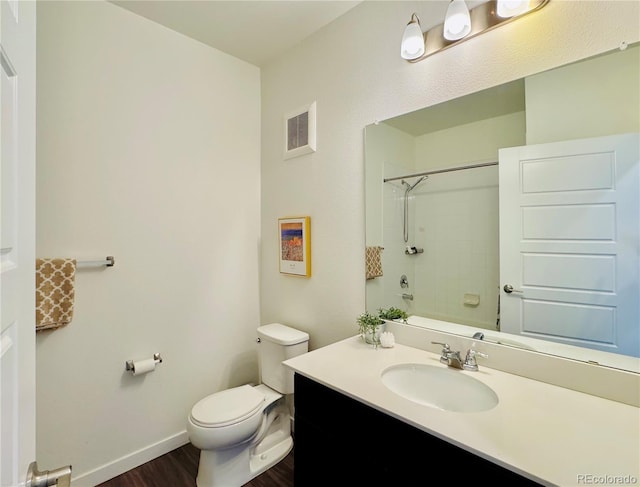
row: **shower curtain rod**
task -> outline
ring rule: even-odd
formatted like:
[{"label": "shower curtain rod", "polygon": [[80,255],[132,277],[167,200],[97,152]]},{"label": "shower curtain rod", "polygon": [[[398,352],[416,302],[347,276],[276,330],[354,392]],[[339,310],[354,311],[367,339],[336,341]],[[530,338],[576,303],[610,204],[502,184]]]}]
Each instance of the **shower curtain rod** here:
[{"label": "shower curtain rod", "polygon": [[490,162],[480,163],[437,170],[428,171],[401,176],[383,179],[383,182],[387,182],[397,180],[421,176],[428,176],[433,174],[437,174],[455,171],[470,169],[489,166],[498,165],[498,161],[492,161]]}]

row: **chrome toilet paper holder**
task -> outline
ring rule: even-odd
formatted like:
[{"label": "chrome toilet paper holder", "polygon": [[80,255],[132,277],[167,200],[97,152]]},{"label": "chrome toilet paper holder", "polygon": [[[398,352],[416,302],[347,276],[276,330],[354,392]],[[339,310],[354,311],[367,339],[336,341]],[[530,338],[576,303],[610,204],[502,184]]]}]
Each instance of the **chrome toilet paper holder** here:
[{"label": "chrome toilet paper holder", "polygon": [[[125,366],[125,370],[128,371],[134,372],[135,370],[134,364],[134,360],[127,360]],[[162,363],[162,358],[160,354],[161,353],[153,353],[153,358],[156,364]]]}]

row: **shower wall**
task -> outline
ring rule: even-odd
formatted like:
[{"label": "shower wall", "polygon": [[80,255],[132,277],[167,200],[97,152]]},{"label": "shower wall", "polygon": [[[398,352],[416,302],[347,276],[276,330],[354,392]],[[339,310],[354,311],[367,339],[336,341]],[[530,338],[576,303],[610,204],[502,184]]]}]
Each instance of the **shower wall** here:
[{"label": "shower wall", "polygon": [[424,253],[413,256],[415,272],[414,314],[486,328],[494,328],[496,322],[499,279],[498,178],[497,166],[434,175],[423,189],[415,193],[414,227],[416,246],[424,249]]},{"label": "shower wall", "polygon": [[[415,204],[414,221],[416,245],[425,249],[425,253],[415,256],[415,314],[491,329],[496,327],[499,280],[499,251],[498,174],[497,165],[481,168],[438,174],[430,177],[427,184],[421,184],[414,192]],[[498,148],[525,145],[525,112],[517,112],[424,135],[416,139],[416,170],[421,171],[435,168],[459,166],[479,162],[498,161]]]}]

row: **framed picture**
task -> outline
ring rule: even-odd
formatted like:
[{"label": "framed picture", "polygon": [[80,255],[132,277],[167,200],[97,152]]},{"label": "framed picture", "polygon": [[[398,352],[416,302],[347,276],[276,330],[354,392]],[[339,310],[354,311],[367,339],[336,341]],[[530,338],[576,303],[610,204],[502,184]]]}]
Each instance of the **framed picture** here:
[{"label": "framed picture", "polygon": [[311,252],[310,229],[310,217],[279,218],[278,223],[279,247],[279,269],[281,273],[309,277],[311,276]]},{"label": "framed picture", "polygon": [[285,135],[285,147],[284,158],[287,159],[310,153],[316,151],[316,101],[303,107],[285,114],[285,125],[284,129]]}]

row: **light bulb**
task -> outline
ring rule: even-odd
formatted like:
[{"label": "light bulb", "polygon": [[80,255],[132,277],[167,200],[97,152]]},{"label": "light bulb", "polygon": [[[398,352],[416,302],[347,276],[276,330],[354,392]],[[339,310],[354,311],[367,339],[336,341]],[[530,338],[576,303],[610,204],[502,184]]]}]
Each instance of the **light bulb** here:
[{"label": "light bulb", "polygon": [[404,32],[401,45],[401,58],[410,60],[417,59],[423,55],[425,50],[423,33],[420,24],[419,20],[416,14],[413,14],[411,20],[407,25]]},{"label": "light bulb", "polygon": [[470,13],[464,0],[452,0],[448,7],[445,19],[443,36],[448,40],[457,40],[461,39],[470,33],[471,27]]},{"label": "light bulb", "polygon": [[524,13],[528,10],[529,6],[529,0],[497,0],[497,14],[499,17],[506,18],[513,17]]}]

